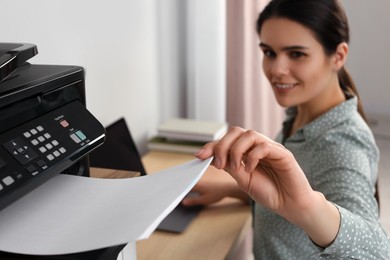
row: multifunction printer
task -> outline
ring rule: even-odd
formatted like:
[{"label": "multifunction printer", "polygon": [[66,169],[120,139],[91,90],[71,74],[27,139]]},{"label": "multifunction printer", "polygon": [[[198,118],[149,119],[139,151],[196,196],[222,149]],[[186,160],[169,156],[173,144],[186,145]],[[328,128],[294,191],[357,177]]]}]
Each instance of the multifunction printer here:
[{"label": "multifunction printer", "polygon": [[[105,138],[105,129],[101,124],[86,108],[84,70],[81,66],[43,65],[31,64],[26,61],[38,53],[36,45],[23,43],[0,43],[0,211],[32,190],[37,188],[56,174],[67,174],[89,176],[88,153],[103,143]],[[99,259],[98,255],[104,255],[107,250],[91,253],[91,259]],[[89,259],[88,254],[82,255],[72,255],[69,259]],[[68,259],[62,256],[58,259]]]}]

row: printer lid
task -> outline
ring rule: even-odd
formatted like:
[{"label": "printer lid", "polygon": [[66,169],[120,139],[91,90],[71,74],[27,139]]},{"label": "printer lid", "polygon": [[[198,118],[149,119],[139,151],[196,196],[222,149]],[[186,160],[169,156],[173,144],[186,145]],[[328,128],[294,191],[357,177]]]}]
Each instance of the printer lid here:
[{"label": "printer lid", "polygon": [[38,52],[36,44],[24,43],[0,43],[0,83],[7,78],[18,68],[22,65],[29,59],[36,55]]}]

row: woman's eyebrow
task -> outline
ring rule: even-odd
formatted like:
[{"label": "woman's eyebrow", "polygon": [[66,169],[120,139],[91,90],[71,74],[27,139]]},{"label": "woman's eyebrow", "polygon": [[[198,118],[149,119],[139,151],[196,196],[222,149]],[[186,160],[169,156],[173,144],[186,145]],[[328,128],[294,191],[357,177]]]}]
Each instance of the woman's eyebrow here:
[{"label": "woman's eyebrow", "polygon": [[[304,46],[298,45],[292,45],[294,46],[290,46],[284,47],[282,49],[283,51],[300,50],[305,50],[310,48]],[[272,47],[264,43],[260,43],[259,46],[262,48],[273,49]]]},{"label": "woman's eyebrow", "polygon": [[304,50],[308,49],[308,47],[297,45],[293,45],[295,46],[288,46],[281,49],[285,51],[296,50]]},{"label": "woman's eyebrow", "polygon": [[267,48],[272,49],[269,45],[266,44],[261,42],[260,44],[259,42],[259,47],[263,48]]}]

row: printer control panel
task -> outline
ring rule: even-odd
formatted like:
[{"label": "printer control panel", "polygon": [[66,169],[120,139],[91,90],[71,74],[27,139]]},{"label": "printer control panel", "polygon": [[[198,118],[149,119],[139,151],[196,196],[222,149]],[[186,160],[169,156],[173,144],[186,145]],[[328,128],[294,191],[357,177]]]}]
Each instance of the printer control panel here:
[{"label": "printer control panel", "polygon": [[104,142],[105,132],[104,128],[98,121],[80,102],[76,100],[22,124],[15,128],[6,132],[0,134],[0,209],[39,185],[47,180],[55,174],[65,170],[96,147]]}]

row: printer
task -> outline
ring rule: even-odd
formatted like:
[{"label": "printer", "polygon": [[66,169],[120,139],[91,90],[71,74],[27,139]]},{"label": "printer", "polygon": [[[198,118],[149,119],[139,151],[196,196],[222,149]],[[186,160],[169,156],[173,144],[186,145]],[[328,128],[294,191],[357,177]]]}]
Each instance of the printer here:
[{"label": "printer", "polygon": [[[0,43],[0,211],[32,190],[37,188],[56,174],[69,174],[85,176],[89,176],[88,153],[103,143],[105,138],[105,130],[101,123],[85,108],[85,89],[84,70],[81,66],[46,65],[37,65],[26,62],[38,53],[36,45],[24,43]],[[80,255],[71,255],[69,259],[98,259],[109,251],[118,253],[123,246]],[[12,259],[11,254],[6,256],[6,259]],[[2,259],[3,254],[8,254],[1,251],[0,258]],[[68,259],[62,256],[58,259]],[[100,259],[109,259],[109,257],[104,257]]]}]

